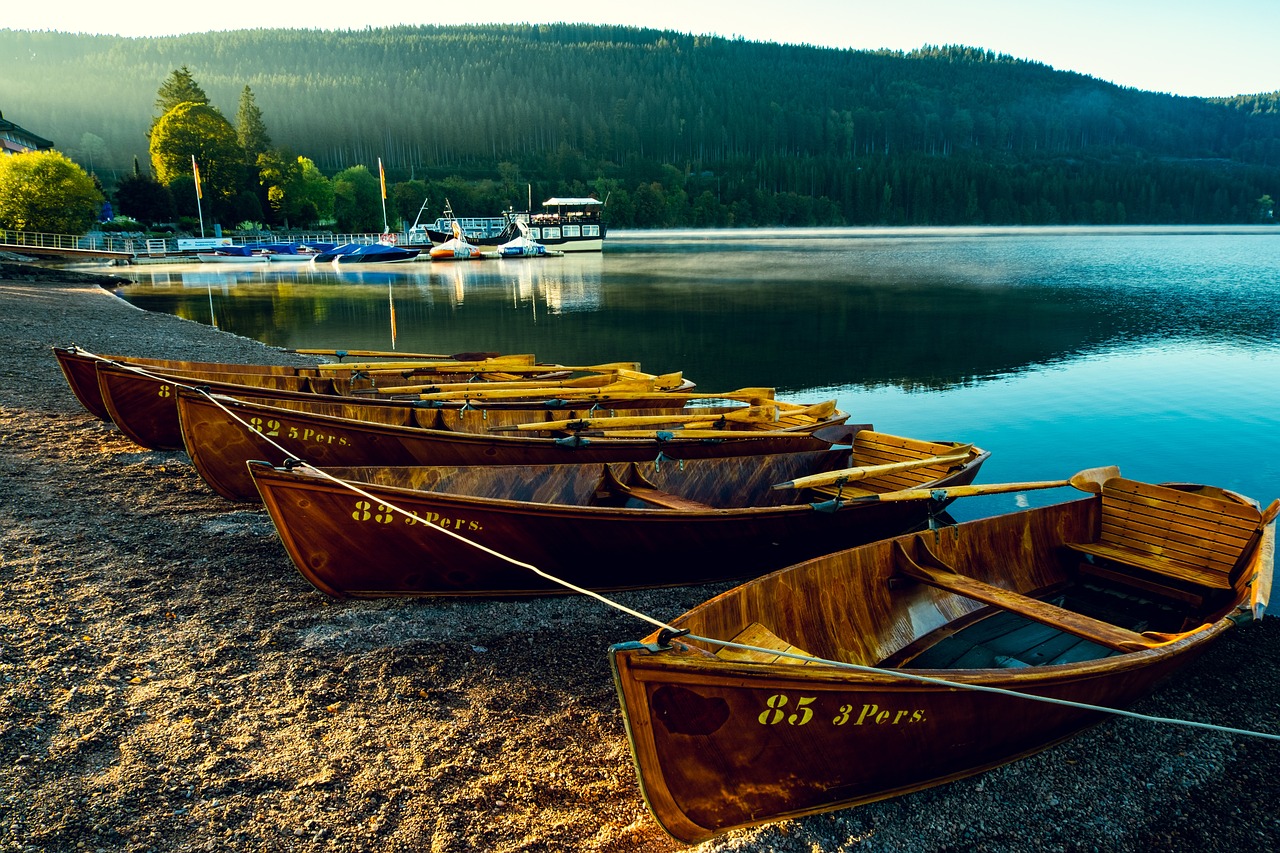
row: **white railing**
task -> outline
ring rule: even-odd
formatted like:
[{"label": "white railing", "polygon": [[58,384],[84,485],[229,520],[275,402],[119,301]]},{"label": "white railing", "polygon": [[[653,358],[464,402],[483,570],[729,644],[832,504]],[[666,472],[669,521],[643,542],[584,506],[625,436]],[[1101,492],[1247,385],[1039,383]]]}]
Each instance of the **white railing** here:
[{"label": "white railing", "polygon": [[[56,234],[0,229],[0,246],[38,248],[42,249],[116,252],[134,255],[162,255],[179,253],[177,238],[148,238],[137,234],[129,235],[98,233],[79,235]],[[286,234],[230,235],[233,243],[238,245],[269,242],[348,243],[376,244],[382,235],[376,233],[346,234],[320,233],[295,233]],[[407,243],[407,236],[402,232],[396,237],[400,244]]]},{"label": "white railing", "polygon": [[74,235],[56,234],[0,229],[0,245],[17,246],[46,249],[105,251],[111,252],[132,253],[136,251],[140,241],[118,235],[97,234],[85,235]]}]

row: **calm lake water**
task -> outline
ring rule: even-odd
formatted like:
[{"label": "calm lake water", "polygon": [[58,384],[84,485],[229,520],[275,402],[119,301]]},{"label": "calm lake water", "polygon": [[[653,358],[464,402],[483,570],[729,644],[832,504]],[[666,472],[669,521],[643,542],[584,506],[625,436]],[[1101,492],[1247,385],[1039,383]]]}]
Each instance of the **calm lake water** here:
[{"label": "calm lake water", "polygon": [[[540,359],[574,365],[633,359],[653,373],[682,370],[706,391],[773,385],[783,399],[811,402],[833,398],[858,421],[904,436],[970,441],[993,452],[979,479],[984,482],[1064,479],[1082,468],[1114,463],[1135,479],[1214,482],[1267,502],[1280,492],[1280,228],[1250,229],[876,229],[611,233],[604,254],[544,259],[389,265],[358,271],[291,265],[134,267],[125,273],[138,283],[120,292],[131,303],[217,326],[277,346],[449,353],[475,349],[536,353]],[[1073,497],[1062,489],[958,500],[951,513],[962,520]]]}]

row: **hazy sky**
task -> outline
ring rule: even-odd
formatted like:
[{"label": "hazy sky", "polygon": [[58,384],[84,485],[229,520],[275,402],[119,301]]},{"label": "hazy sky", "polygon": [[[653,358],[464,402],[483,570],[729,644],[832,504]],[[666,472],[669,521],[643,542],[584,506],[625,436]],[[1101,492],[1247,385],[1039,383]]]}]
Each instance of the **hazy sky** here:
[{"label": "hazy sky", "polygon": [[1280,91],[1276,38],[1280,36],[1280,0],[793,0],[789,2],[706,0],[560,0],[545,3],[475,0],[471,2],[361,3],[332,0],[219,0],[215,3],[155,2],[110,3],[97,0],[35,2],[5,3],[0,13],[0,28],[111,33],[134,36],[266,27],[353,29],[401,24],[536,23],[559,21],[616,24],[841,48],[910,50],[925,44],[959,44],[980,47],[1142,89],[1186,95],[1213,96]]}]

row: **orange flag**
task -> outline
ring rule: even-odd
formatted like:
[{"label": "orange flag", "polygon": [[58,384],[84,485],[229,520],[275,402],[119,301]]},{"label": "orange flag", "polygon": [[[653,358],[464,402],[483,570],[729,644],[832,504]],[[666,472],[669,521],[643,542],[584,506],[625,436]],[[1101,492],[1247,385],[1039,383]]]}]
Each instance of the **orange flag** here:
[{"label": "orange flag", "polygon": [[196,194],[198,199],[202,199],[202,195],[200,175],[194,155],[192,155],[192,163]]},{"label": "orange flag", "polygon": [[382,199],[386,200],[387,196],[385,173],[383,167],[382,159],[378,157],[380,176]]}]

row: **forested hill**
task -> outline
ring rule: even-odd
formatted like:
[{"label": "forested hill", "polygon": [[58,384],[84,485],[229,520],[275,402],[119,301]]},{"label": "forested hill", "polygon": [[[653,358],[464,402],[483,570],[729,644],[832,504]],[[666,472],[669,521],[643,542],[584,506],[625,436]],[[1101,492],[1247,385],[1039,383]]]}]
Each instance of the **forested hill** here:
[{"label": "forested hill", "polygon": [[407,27],[351,31],[259,30],[148,38],[0,30],[0,109],[7,118],[49,139],[108,182],[146,159],[157,88],[174,69],[186,65],[220,111],[232,118],[243,86],[251,87],[274,144],[310,158],[327,173],[383,158],[390,180],[463,178],[492,180],[520,207],[530,181],[534,194],[607,192],[614,224],[853,224],[1249,222],[1266,215],[1264,196],[1280,197],[1280,117],[1275,94],[1212,101],[1144,92],[972,48],[939,47],[904,54],[789,46],[629,28],[563,24],[546,26]]}]

